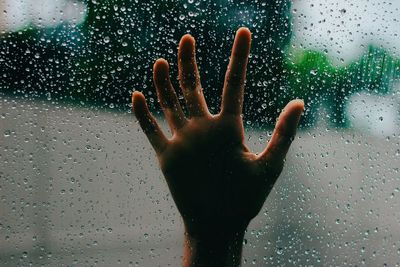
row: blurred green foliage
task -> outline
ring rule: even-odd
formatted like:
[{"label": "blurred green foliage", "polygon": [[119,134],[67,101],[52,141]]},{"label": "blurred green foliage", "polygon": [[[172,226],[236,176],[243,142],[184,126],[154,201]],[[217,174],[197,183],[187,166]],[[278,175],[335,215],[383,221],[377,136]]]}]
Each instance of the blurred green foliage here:
[{"label": "blurred green foliage", "polygon": [[152,82],[152,64],[159,57],[165,57],[171,64],[172,79],[183,103],[177,80],[177,47],[181,36],[189,32],[197,39],[197,57],[206,98],[212,112],[218,112],[219,108],[224,77],[235,32],[241,26],[247,26],[252,30],[253,40],[251,57],[249,62],[243,119],[251,125],[273,125],[278,114],[287,101],[295,97],[304,99],[307,107],[302,125],[312,126],[318,115],[317,108],[324,103],[329,109],[329,118],[335,126],[347,126],[344,109],[347,98],[353,93],[363,90],[384,94],[389,91],[394,81],[399,79],[399,61],[382,48],[370,46],[359,59],[346,66],[334,66],[326,55],[317,51],[287,51],[291,36],[290,1],[256,1],[248,2],[236,0],[224,1],[220,0],[190,1],[173,0],[151,1],[98,1],[92,0],[86,2],[88,8],[87,17],[83,25],[77,26],[63,24],[53,29],[35,29],[31,27],[18,32],[8,33],[0,37],[0,67],[2,78],[0,82],[0,91],[32,98],[43,97],[53,101],[72,101],[79,104],[123,110],[130,108],[130,95],[133,90],[143,91],[148,98],[151,109],[160,112]]},{"label": "blurred green foliage", "polygon": [[304,99],[306,104],[306,113],[305,120],[309,123],[313,123],[318,115],[317,108],[323,103],[328,109],[328,115],[332,124],[338,126],[348,126],[345,111],[345,105],[350,95],[362,91],[367,91],[376,94],[384,94],[389,92],[395,82],[399,80],[400,76],[400,60],[393,57],[385,49],[370,45],[358,60],[344,66],[334,66],[326,55],[317,51],[303,51],[290,55],[286,60],[285,68],[287,76],[287,85],[290,89],[293,97],[300,97]]}]

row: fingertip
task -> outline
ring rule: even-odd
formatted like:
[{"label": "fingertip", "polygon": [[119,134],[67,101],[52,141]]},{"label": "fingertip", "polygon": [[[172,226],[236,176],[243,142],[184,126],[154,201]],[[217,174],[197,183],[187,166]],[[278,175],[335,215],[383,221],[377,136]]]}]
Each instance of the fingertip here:
[{"label": "fingertip", "polygon": [[144,93],[142,93],[138,91],[134,91],[132,94],[132,102],[134,103],[138,101],[143,100],[141,101],[145,100],[145,98],[143,94]]},{"label": "fingertip", "polygon": [[237,30],[238,34],[240,32],[246,32],[250,33],[250,31],[248,27],[243,26],[241,27]]},{"label": "fingertip", "polygon": [[232,55],[236,55],[240,60],[245,60],[247,61],[250,50],[251,42],[251,33],[249,29],[245,27],[242,27],[237,30],[232,50]]},{"label": "fingertip", "polygon": [[156,72],[157,71],[164,71],[162,70],[168,71],[169,67],[169,65],[168,61],[163,58],[160,58],[156,60],[153,66],[153,70]]},{"label": "fingertip", "polygon": [[190,47],[194,47],[195,43],[195,40],[193,36],[189,34],[184,34],[186,35],[183,35],[180,41],[180,47],[185,47],[189,46]]},{"label": "fingertip", "polygon": [[144,96],[141,92],[137,91],[136,91],[132,93],[132,103],[134,112],[137,117],[141,111],[142,112],[146,110],[147,108],[147,106],[146,101]]},{"label": "fingertip", "polygon": [[154,62],[157,63],[164,63],[168,64],[167,60],[163,58],[159,58]]},{"label": "fingertip", "polygon": [[160,58],[156,60],[153,67],[153,79],[155,83],[156,87],[164,85],[169,79],[169,66],[168,61],[162,58]]},{"label": "fingertip", "polygon": [[286,106],[285,109],[296,110],[294,111],[304,112],[305,108],[305,105],[303,100],[301,99],[293,99],[295,100],[291,100]]},{"label": "fingertip", "polygon": [[245,27],[241,27],[237,30],[236,35],[241,37],[244,38],[248,39],[250,42],[251,36],[251,30],[250,32],[249,28]]},{"label": "fingertip", "polygon": [[189,34],[187,34],[183,36],[180,41],[178,55],[181,60],[189,60],[194,56],[195,46],[195,39]]},{"label": "fingertip", "polygon": [[136,99],[143,98],[144,100],[144,96],[141,92],[137,91],[134,91],[132,94],[132,102],[136,101],[134,100]]}]

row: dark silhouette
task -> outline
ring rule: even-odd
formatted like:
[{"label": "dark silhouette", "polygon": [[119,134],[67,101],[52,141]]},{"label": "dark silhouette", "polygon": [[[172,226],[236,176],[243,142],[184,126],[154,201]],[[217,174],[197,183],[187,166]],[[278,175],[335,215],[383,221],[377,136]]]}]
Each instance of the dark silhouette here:
[{"label": "dark silhouette", "polygon": [[245,230],[252,218],[257,215],[270,191],[281,172],[286,154],[293,138],[305,104],[300,100],[292,100],[282,112],[278,120],[272,137],[265,150],[259,154],[251,153],[244,143],[244,134],[242,118],[242,110],[246,69],[250,50],[251,34],[247,28],[240,28],[237,32],[224,82],[221,110],[217,115],[210,114],[205,100],[195,57],[195,40],[189,35],[183,36],[180,42],[178,56],[179,79],[181,88],[186,101],[189,117],[185,117],[170,79],[169,66],[166,60],[160,59],[155,62],[153,78],[159,100],[173,135],[170,140],[166,137],[149,111],[142,93],[134,92],[132,98],[135,115],[157,154],[161,168],[178,209],[183,218],[186,233],[185,238],[184,266],[240,266],[242,244]]}]

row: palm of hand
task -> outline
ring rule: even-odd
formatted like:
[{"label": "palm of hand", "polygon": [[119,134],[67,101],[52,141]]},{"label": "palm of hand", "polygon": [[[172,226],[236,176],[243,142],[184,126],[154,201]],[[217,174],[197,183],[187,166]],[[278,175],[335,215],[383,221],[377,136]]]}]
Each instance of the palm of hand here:
[{"label": "palm of hand", "polygon": [[270,172],[271,176],[267,176],[267,168],[256,161],[257,157],[243,144],[243,130],[235,117],[225,118],[221,116],[211,117],[192,120],[179,130],[171,141],[170,145],[159,157],[161,167],[178,208],[186,222],[200,222],[204,225],[208,225],[212,222],[218,222],[222,224],[227,221],[242,220],[244,225],[257,214],[277,176],[277,172]]},{"label": "palm of hand", "polygon": [[134,110],[140,124],[157,153],[160,165],[178,209],[183,217],[188,231],[205,231],[210,227],[223,227],[228,224],[234,224],[238,227],[245,228],[252,218],[257,215],[282,169],[284,158],[296,129],[304,104],[297,100],[289,103],[279,118],[271,140],[265,150],[258,155],[251,153],[244,143],[243,123],[240,115],[242,107],[245,75],[248,55],[250,48],[250,32],[244,28],[240,28],[236,36],[231,59],[226,75],[221,113],[214,115],[209,114],[202,91],[195,58],[194,39],[187,35],[182,38],[179,49],[179,60],[180,82],[188,107],[191,119],[185,118],[169,79],[168,63],[164,60],[158,60],[154,66],[154,79],[159,99],[173,134],[170,140],[165,137],[154,118],[149,112],[143,94],[136,92],[133,95]]}]

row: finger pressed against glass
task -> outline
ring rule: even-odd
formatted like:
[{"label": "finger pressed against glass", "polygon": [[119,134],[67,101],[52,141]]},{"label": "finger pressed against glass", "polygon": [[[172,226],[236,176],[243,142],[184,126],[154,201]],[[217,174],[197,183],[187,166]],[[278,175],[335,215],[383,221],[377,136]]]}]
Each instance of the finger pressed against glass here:
[{"label": "finger pressed against glass", "polygon": [[286,106],[280,115],[278,119],[272,136],[265,150],[260,154],[259,159],[263,161],[273,161],[279,163],[283,162],[293,139],[296,133],[297,126],[299,122],[301,115],[304,110],[304,102],[301,100],[291,100]]},{"label": "finger pressed against glass", "polygon": [[155,63],[153,69],[153,78],[154,82],[157,92],[158,98],[172,132],[173,132],[182,127],[186,123],[186,119],[183,112],[178,100],[176,93],[171,83],[169,75],[169,66],[167,61],[163,59],[158,59]]},{"label": "finger pressed against glass", "polygon": [[231,114],[240,115],[242,111],[243,100],[244,86],[246,74],[246,71],[251,42],[251,34],[249,29],[243,27],[238,30],[236,34],[231,54],[231,58],[226,73],[225,78],[225,82],[223,91],[222,106],[222,113],[227,113]]},{"label": "finger pressed against glass", "polygon": [[180,85],[186,100],[187,106],[190,116],[203,116],[208,113],[208,109],[206,103],[202,90],[200,81],[200,77],[195,56],[195,39],[191,35],[187,34],[182,37],[179,46],[178,57],[179,77]]},{"label": "finger pressed against glass", "polygon": [[165,148],[168,143],[168,141],[155,119],[151,114],[147,106],[145,98],[142,93],[138,92],[134,92],[132,95],[132,100],[133,108],[136,118],[137,118],[142,129],[146,135],[157,154],[161,153]]}]

